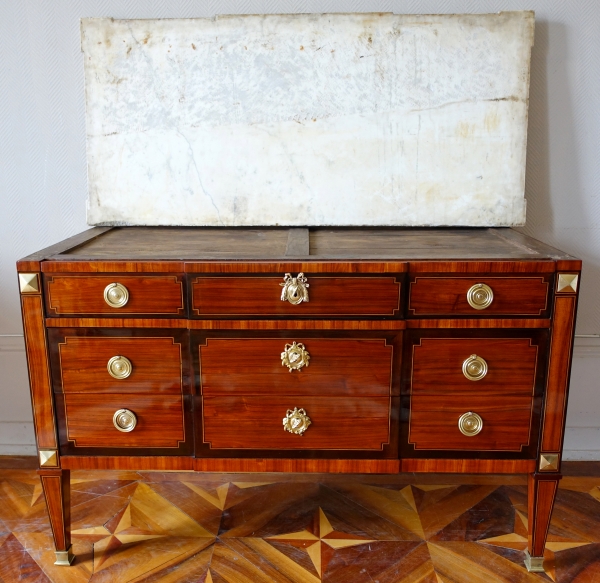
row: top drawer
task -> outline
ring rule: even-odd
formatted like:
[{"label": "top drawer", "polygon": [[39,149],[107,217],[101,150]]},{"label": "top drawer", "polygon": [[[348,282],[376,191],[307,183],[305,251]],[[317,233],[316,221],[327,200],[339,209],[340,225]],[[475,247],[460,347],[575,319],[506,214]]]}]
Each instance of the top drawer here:
[{"label": "top drawer", "polygon": [[400,281],[394,276],[313,276],[309,274],[283,274],[276,276],[201,276],[191,277],[192,317],[199,318],[226,317],[340,317],[365,316],[376,317],[400,317]]},{"label": "top drawer", "polygon": [[523,276],[491,276],[457,277],[417,275],[410,283],[407,317],[451,316],[488,317],[496,315],[506,315],[536,317],[549,317],[550,275]]},{"label": "top drawer", "polygon": [[49,316],[78,315],[97,315],[121,317],[126,316],[158,316],[185,317],[184,289],[182,276],[172,275],[130,275],[117,274],[99,276],[51,275],[44,277],[47,290],[47,312]]}]

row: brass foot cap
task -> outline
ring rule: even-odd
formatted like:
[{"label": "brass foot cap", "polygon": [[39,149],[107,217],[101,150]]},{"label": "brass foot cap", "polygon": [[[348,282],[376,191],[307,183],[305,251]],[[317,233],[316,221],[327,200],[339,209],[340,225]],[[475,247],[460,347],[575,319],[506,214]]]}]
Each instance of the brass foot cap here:
[{"label": "brass foot cap", "polygon": [[73,562],[75,557],[72,552],[72,545],[65,551],[56,551],[56,560],[54,564],[60,566],[70,566]]},{"label": "brass foot cap", "polygon": [[529,552],[525,550],[525,558],[524,562],[526,567],[529,572],[545,572],[543,566],[544,558],[543,556],[539,557],[534,557],[530,556]]}]

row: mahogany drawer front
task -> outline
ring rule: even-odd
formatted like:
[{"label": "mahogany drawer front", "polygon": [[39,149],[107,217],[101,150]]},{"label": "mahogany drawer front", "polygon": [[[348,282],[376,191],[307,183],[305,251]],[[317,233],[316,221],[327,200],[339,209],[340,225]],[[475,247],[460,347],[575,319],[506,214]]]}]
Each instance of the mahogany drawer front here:
[{"label": "mahogany drawer front", "polygon": [[[74,447],[113,448],[178,448],[185,439],[184,408],[184,397],[180,395],[162,395],[102,394],[102,395],[76,393],[64,395],[64,420],[67,440],[73,442]],[[112,420],[117,410],[127,409],[135,415],[137,423],[132,431],[124,432],[117,429]]]},{"label": "mahogany drawer front", "polygon": [[[334,399],[323,397],[290,397],[276,398],[248,397],[203,397],[203,440],[211,449],[266,450],[365,450],[381,452],[391,439],[390,431],[391,399],[386,397]],[[311,422],[302,436],[284,431],[283,420],[287,413],[296,409],[304,409]]]},{"label": "mahogany drawer front", "polygon": [[[290,395],[315,395],[364,397],[387,396],[391,394],[394,347],[383,338],[373,339],[349,338],[313,338],[298,337],[288,338],[207,338],[199,344],[201,392],[206,396],[245,395],[265,395],[269,396]],[[309,355],[308,364],[297,370],[291,370],[282,363],[282,354],[295,344]]]},{"label": "mahogany drawer front", "polygon": [[[415,450],[456,450],[505,451],[520,452],[529,444],[531,432],[533,405],[533,397],[508,395],[501,398],[486,396],[464,395],[449,395],[445,397],[438,395],[420,395],[411,396],[408,442],[413,445]],[[478,414],[483,422],[482,429],[478,434],[470,436],[464,435],[459,428],[459,420],[463,414],[470,412]]]},{"label": "mahogany drawer front", "polygon": [[[548,279],[542,276],[522,277],[496,277],[492,276],[470,277],[456,277],[422,276],[418,275],[409,285],[408,317],[437,316],[451,316],[462,315],[472,317],[489,317],[493,315],[531,316],[536,317],[548,316],[549,311],[549,297],[550,287]],[[490,304],[481,310],[470,305],[467,297],[471,288],[483,284],[492,290],[493,298]]]},{"label": "mahogany drawer front", "polygon": [[191,278],[192,318],[225,317],[278,316],[290,318],[301,317],[340,317],[357,316],[388,317],[399,316],[400,308],[400,282],[393,276],[336,276],[328,277],[307,275],[309,300],[295,305],[286,300],[281,300],[283,279],[282,275],[274,277],[218,277],[200,276]]},{"label": "mahogany drawer front", "polygon": [[[88,275],[84,276],[66,275],[45,275],[47,294],[46,308],[49,316],[80,315],[98,315],[119,317],[128,316],[146,316],[153,315],[175,317],[185,317],[184,285],[182,276],[172,275],[116,275]],[[120,291],[117,297],[122,304],[126,295],[126,302],[118,308],[109,304],[105,298],[105,292],[110,284],[120,284],[127,292]]]},{"label": "mahogany drawer front", "polygon": [[[509,394],[525,396],[534,395],[540,347],[533,338],[490,338],[473,337],[469,338],[420,338],[413,346],[411,388],[412,394],[449,394],[464,393],[487,394],[493,392],[500,395]],[[470,370],[469,365],[476,359],[475,370]]]},{"label": "mahogany drawer front", "polygon": [[183,389],[182,344],[173,337],[85,337],[71,336],[67,334],[58,344],[58,351],[60,371],[60,383],[55,383],[55,390],[61,390],[66,393],[141,393],[156,392],[181,394]]}]

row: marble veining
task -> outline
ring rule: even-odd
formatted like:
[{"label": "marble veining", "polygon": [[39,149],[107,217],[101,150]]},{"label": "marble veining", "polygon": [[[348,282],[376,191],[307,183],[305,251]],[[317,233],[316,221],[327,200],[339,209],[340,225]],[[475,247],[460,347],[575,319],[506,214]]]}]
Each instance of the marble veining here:
[{"label": "marble veining", "polygon": [[317,14],[222,16],[211,19],[138,20],[82,19],[82,48],[85,58],[89,200],[87,221],[91,224],[188,225],[418,225],[521,226],[525,219],[524,181],[530,57],[534,22],[533,12],[508,12],[482,15]]}]

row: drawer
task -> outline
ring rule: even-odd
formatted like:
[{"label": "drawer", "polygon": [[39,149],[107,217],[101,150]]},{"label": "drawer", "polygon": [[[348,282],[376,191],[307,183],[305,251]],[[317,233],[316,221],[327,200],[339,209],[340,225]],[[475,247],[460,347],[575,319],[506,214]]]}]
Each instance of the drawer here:
[{"label": "drawer", "polygon": [[48,340],[54,393],[144,393],[179,394],[191,392],[191,367],[189,355],[189,338],[187,330],[143,328],[48,328]]},{"label": "drawer", "polygon": [[144,316],[151,315],[177,317],[185,316],[184,289],[182,276],[170,275],[130,275],[117,274],[108,276],[45,275],[47,293],[47,312],[49,316],[80,315],[97,315],[121,317],[126,316]]},{"label": "drawer", "polygon": [[[77,448],[169,448],[178,449],[185,440],[184,399],[183,395],[159,395],[105,394],[101,395],[78,393],[59,395],[58,404],[64,403],[64,408],[58,407],[59,417],[63,424],[66,440],[77,452]],[[113,420],[116,411],[127,410],[135,416],[135,427],[130,431],[121,431],[116,428]],[[64,414],[64,419],[60,418]]]},{"label": "drawer", "polygon": [[[390,441],[391,399],[383,397],[335,399],[323,397],[292,398],[288,397],[273,398],[251,397],[203,397],[203,441],[210,449],[263,450],[349,450],[381,452]],[[294,409],[303,410],[310,420],[310,424],[302,435],[287,432],[284,428],[283,421],[287,413],[292,413]]]},{"label": "drawer", "polygon": [[480,337],[460,338],[419,338],[412,348],[412,366],[411,389],[412,394],[444,394],[453,393],[487,394],[494,393],[500,395],[508,394],[530,396],[534,394],[540,349],[538,337],[544,333],[538,333],[528,338],[484,338]]},{"label": "drawer", "polygon": [[293,292],[293,282],[287,281],[292,287],[285,288],[284,274],[271,277],[238,277],[234,276],[218,277],[199,276],[191,279],[192,309],[192,317],[198,318],[227,317],[246,317],[259,316],[295,318],[300,317],[348,317],[357,316],[386,317],[400,317],[400,282],[395,276],[314,276],[307,274],[307,288],[308,300],[295,304],[281,296],[287,293],[287,297],[296,298],[305,297],[300,286]]},{"label": "drawer", "polygon": [[108,338],[71,336],[67,335],[57,344],[60,370],[60,382],[55,384],[55,390],[61,390],[66,393],[130,393],[159,392],[181,394],[183,385],[182,374],[182,344],[175,341],[175,337],[151,337],[147,338],[133,337],[112,337]]},{"label": "drawer", "polygon": [[410,283],[408,307],[408,317],[437,316],[452,316],[489,317],[495,315],[502,315],[548,317],[549,311],[549,276],[515,277],[494,277],[490,276],[470,277],[452,277],[424,276],[418,275]]},{"label": "drawer", "polygon": [[[392,389],[392,367],[394,359],[394,338],[318,338],[304,335],[275,338],[217,338],[209,337],[199,340],[200,375],[201,391],[204,396],[246,395],[289,396],[301,395],[355,397],[390,396]],[[288,365],[301,367],[290,371]],[[399,358],[399,344],[396,349]]]},{"label": "drawer", "polygon": [[[461,450],[520,452],[529,445],[531,432],[534,397],[508,395],[501,398],[488,396],[462,395],[426,395],[420,394],[411,396],[408,440],[415,450]],[[475,435],[464,435],[459,428],[459,419],[469,413],[476,413],[480,418],[482,423],[480,432]],[[469,429],[477,426],[478,420],[471,415],[463,419],[463,428]]]}]

